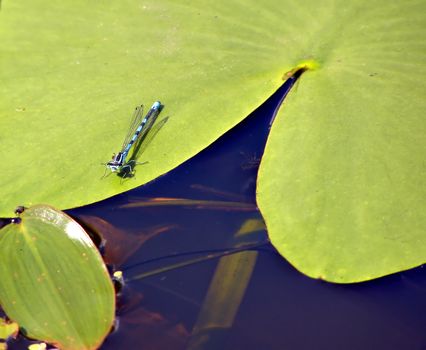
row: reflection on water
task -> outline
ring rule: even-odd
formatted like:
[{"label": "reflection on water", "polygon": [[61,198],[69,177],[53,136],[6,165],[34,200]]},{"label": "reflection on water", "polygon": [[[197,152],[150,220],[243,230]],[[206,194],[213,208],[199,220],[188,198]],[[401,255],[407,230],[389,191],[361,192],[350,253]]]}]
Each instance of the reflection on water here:
[{"label": "reflection on water", "polygon": [[[338,285],[308,278],[297,271],[274,251],[268,242],[263,220],[255,202],[255,187],[258,167],[268,133],[270,122],[291,82],[278,90],[273,96],[241,123],[199,154],[164,176],[146,185],[97,204],[68,211],[73,217],[104,236],[102,248],[106,261],[118,270],[122,270],[127,281],[118,298],[117,330],[108,337],[101,349],[230,349],[292,349],[355,349],[422,349],[426,347],[426,304],[425,291],[426,271],[420,268],[364,283],[349,285]],[[26,342],[21,338],[10,349],[23,349]]]}]

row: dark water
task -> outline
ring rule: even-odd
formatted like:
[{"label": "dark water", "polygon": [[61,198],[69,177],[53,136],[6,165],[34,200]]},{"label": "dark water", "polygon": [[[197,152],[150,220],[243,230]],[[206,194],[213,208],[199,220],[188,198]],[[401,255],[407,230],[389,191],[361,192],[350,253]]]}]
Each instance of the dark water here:
[{"label": "dark water", "polygon": [[[270,247],[255,200],[255,188],[258,165],[266,140],[271,119],[292,82],[287,82],[273,96],[241,123],[199,154],[169,173],[144,186],[96,204],[67,211],[83,224],[102,234],[106,240],[104,248],[106,261],[117,270],[122,270],[127,283],[118,297],[118,328],[106,340],[101,349],[272,349],[325,349],[329,350],[352,349],[426,349],[426,269],[418,268],[368,282],[350,285],[338,285],[308,278],[297,271]],[[19,338],[9,349],[23,349],[27,341]],[[243,252],[225,257],[218,256],[239,247]],[[243,227],[256,226],[246,234],[237,234]]]}]

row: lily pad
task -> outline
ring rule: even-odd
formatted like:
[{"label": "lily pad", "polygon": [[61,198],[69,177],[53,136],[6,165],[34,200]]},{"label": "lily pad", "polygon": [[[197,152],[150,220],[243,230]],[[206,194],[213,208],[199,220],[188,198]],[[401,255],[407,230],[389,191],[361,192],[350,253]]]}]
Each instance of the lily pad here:
[{"label": "lily pad", "polygon": [[23,333],[32,338],[42,340],[55,345],[62,349],[96,349],[102,342],[111,328],[115,314],[115,295],[113,286],[108,273],[100,255],[90,238],[78,223],[63,213],[48,206],[38,205],[25,210],[21,217],[21,222],[4,227],[0,232],[0,304],[10,318],[18,323]]},{"label": "lily pad", "polygon": [[[295,28],[288,33],[289,24],[283,16],[286,12],[280,1],[229,3],[223,0],[213,3],[198,0],[187,4],[165,0],[102,2],[73,1],[67,0],[54,4],[38,0],[29,2],[18,0],[4,3],[1,10],[0,31],[1,52],[0,59],[0,114],[2,174],[0,181],[2,204],[0,215],[11,215],[6,209],[21,204],[49,203],[63,209],[95,202],[143,184],[170,170],[197,153],[239,122],[264,101],[282,82],[282,74],[291,69],[304,54],[298,41],[302,34]],[[144,102],[146,109],[157,99],[165,105],[148,140],[142,145],[137,160],[146,164],[136,166],[136,177],[123,181],[114,175],[101,179],[105,168],[101,163],[110,160],[112,153],[120,150],[134,107]],[[287,17],[297,24],[292,16]]]},{"label": "lily pad", "polygon": [[258,182],[258,204],[264,216],[272,242],[282,255],[298,269],[309,276],[335,282],[347,283],[367,280],[417,266],[426,261],[425,213],[426,209],[425,157],[426,151],[425,95],[426,27],[426,3],[413,1],[389,5],[382,1],[374,2],[357,2],[337,7],[340,11],[330,12],[334,19],[330,25],[322,27],[322,41],[317,45],[328,51],[318,69],[306,72],[302,77],[297,88],[290,92],[274,124],[262,162]]}]

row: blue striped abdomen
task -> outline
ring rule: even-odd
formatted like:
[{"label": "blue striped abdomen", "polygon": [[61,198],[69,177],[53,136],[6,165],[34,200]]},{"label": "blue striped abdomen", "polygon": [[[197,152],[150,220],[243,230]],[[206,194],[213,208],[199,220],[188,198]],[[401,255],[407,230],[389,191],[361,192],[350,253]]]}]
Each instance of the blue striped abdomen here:
[{"label": "blue striped abdomen", "polygon": [[137,140],[138,136],[144,127],[147,121],[147,118],[144,118],[144,119],[136,130],[132,138],[129,142],[127,146],[125,148],[123,152],[123,153],[127,154],[134,143]]}]

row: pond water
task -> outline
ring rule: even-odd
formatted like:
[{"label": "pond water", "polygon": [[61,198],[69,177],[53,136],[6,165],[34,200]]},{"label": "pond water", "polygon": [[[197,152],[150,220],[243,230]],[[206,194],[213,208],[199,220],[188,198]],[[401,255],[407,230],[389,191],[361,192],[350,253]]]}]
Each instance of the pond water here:
[{"label": "pond water", "polygon": [[[368,282],[345,285],[339,285],[309,278],[300,273],[275,251],[269,243],[261,215],[256,206],[255,197],[256,175],[272,118],[293,81],[288,81],[269,99],[242,122],[200,153],[169,173],[139,188],[92,205],[66,211],[84,225],[102,234],[106,241],[102,248],[106,260],[114,269],[123,271],[126,282],[118,297],[117,328],[106,340],[101,349],[216,349],[277,349],[337,349],[387,349],[426,349],[426,270],[421,267]],[[20,337],[9,349],[24,349],[29,341]],[[136,171],[143,171],[143,166],[139,166]]]}]

